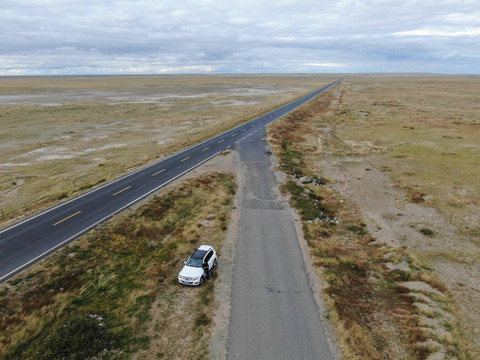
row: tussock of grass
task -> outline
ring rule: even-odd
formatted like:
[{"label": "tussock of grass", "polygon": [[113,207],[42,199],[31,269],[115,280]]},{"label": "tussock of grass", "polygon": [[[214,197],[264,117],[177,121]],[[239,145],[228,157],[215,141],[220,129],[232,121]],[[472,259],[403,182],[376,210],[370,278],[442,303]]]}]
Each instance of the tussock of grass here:
[{"label": "tussock of grass", "polygon": [[[41,264],[9,281],[0,294],[0,359],[78,359],[82,358],[126,359],[134,353],[148,354],[151,348],[169,358],[188,358],[197,351],[200,358],[207,358],[209,349],[203,346],[211,323],[214,280],[199,289],[184,288],[177,283],[178,272],[193,249],[202,243],[209,243],[218,249],[223,239],[223,227],[228,223],[232,199],[236,186],[231,175],[211,173],[188,181],[166,194],[151,201],[134,212],[116,219],[111,227],[105,226],[48,258]],[[158,315],[165,310],[172,316],[178,315],[178,322],[166,322],[154,330],[152,320],[161,321]],[[190,342],[178,344],[178,325],[185,332],[194,334]],[[196,228],[199,222],[206,218],[213,213],[218,218],[208,227]],[[154,337],[164,339],[160,347]],[[184,297],[189,302],[181,302]]]},{"label": "tussock of grass", "polygon": [[419,232],[426,236],[433,236],[434,234],[434,232],[430,229],[427,228],[423,228],[419,230]]}]

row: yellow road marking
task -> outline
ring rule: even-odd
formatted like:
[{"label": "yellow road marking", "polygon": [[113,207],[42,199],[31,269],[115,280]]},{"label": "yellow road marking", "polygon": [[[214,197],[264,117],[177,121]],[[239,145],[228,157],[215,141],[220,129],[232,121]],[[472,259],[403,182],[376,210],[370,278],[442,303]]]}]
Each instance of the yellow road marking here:
[{"label": "yellow road marking", "polygon": [[242,132],[246,131],[248,129],[244,128],[246,129],[242,129]]},{"label": "yellow road marking", "polygon": [[225,141],[224,140],[221,140],[217,143],[221,143]]},{"label": "yellow road marking", "polygon": [[233,137],[237,135],[236,133],[234,134],[232,134],[231,137]]},{"label": "yellow road marking", "polygon": [[180,161],[183,162],[189,159],[190,158],[192,157],[190,156],[189,156],[185,158]]},{"label": "yellow road marking", "polygon": [[75,213],[57,222],[52,225],[55,226],[75,216],[81,213],[81,211],[79,211]]},{"label": "yellow road marking", "polygon": [[124,191],[128,190],[128,189],[132,187],[130,186],[127,187],[113,194],[112,196],[115,196],[123,192]]},{"label": "yellow road marking", "polygon": [[155,176],[165,171],[167,169],[163,169],[153,174],[152,176]]},{"label": "yellow road marking", "polygon": [[210,148],[208,147],[207,147],[203,149],[202,152],[208,150]]},{"label": "yellow road marking", "polygon": [[254,124],[253,124],[249,127],[254,127],[256,125]]}]

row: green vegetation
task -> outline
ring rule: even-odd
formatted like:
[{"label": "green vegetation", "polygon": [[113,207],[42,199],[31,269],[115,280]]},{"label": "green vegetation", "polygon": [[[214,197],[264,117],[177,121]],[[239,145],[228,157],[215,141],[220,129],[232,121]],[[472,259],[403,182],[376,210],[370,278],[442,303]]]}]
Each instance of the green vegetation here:
[{"label": "green vegetation", "polygon": [[[177,283],[177,275],[185,260],[195,247],[205,242],[220,250],[232,205],[232,199],[236,186],[232,175],[211,173],[185,182],[178,187],[144,205],[134,212],[115,218],[112,225],[107,225],[67,247],[3,285],[0,294],[0,359],[128,359],[134,352],[147,357],[158,353],[170,358],[208,358],[208,325],[212,322],[213,281],[198,289],[185,288]],[[193,336],[187,343],[176,344],[184,336],[178,336],[177,326]],[[169,317],[179,317],[169,321]]]},{"label": "green vegetation", "polygon": [[430,229],[426,228],[422,228],[419,232],[426,236],[433,236],[434,234],[434,232]]},{"label": "green vegetation", "polygon": [[106,182],[106,180],[107,179],[103,178],[94,183],[90,183],[82,186],[79,188],[79,191],[87,190],[92,188],[102,183]]}]

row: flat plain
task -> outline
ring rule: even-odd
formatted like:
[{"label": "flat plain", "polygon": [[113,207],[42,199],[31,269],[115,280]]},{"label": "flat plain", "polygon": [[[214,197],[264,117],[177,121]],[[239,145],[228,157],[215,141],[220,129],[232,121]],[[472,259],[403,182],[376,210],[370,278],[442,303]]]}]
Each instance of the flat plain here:
[{"label": "flat plain", "polygon": [[0,84],[0,218],[3,227],[50,206],[188,146],[221,132],[314,90],[338,77],[327,75],[184,76],[146,76],[74,76],[48,77],[2,77]]},{"label": "flat plain", "polygon": [[[292,178],[284,187],[305,196],[292,197],[304,221],[305,236],[315,266],[324,283],[324,298],[345,359],[369,358],[424,359],[477,359],[480,347],[480,249],[480,141],[479,76],[400,75],[348,76],[344,82],[272,126],[270,132],[279,144],[281,170],[289,173],[288,166],[292,165]],[[0,87],[0,207],[4,213],[3,226],[191,144],[277,107],[338,78],[334,75],[250,76],[158,76],[3,78]],[[185,228],[190,235],[180,238],[194,244],[212,211],[207,211]],[[7,285],[1,296],[20,296],[19,287],[30,290],[29,274]],[[295,174],[297,170],[327,180],[325,185],[302,184]],[[319,222],[316,208],[306,202],[307,197],[337,218]],[[169,262],[176,271],[187,250]],[[150,232],[143,240],[154,249],[155,232]],[[151,338],[156,339],[161,325],[155,323]],[[218,226],[225,230],[228,208]],[[69,259],[70,249],[59,255]],[[105,268],[98,271],[104,279]],[[166,298],[165,303],[177,304]]]},{"label": "flat plain", "polygon": [[479,204],[480,196],[480,109],[478,105],[480,76],[402,75],[360,75],[347,78],[342,84],[290,116],[273,124],[270,133],[283,169],[290,177],[284,187],[302,216],[306,241],[310,247],[312,259],[324,283],[324,299],[331,311],[329,317],[335,323],[344,358],[447,359],[478,359],[480,344],[480,296]]},{"label": "flat plain", "polygon": [[451,293],[460,310],[460,316],[466,331],[480,349],[480,222],[480,108],[478,102],[480,91],[480,76],[450,76],[396,77],[384,78],[372,76],[357,79],[345,83],[339,104],[334,131],[345,147],[341,161],[332,157],[330,164],[323,163],[324,167],[332,170],[329,174],[337,177],[352,200],[359,204],[362,213],[370,218],[372,235],[383,241],[413,249],[420,259],[431,267],[441,281]]}]

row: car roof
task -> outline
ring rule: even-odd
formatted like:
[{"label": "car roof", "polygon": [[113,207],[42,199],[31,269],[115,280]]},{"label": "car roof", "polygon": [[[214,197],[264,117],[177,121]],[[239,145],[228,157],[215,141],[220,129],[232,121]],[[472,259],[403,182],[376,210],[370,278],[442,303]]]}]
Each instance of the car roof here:
[{"label": "car roof", "polygon": [[202,245],[198,247],[197,250],[202,250],[207,251],[213,248],[211,247],[213,246],[207,245]]},{"label": "car roof", "polygon": [[203,259],[207,253],[207,251],[205,250],[201,250],[197,249],[192,253],[191,258],[196,259]]}]

